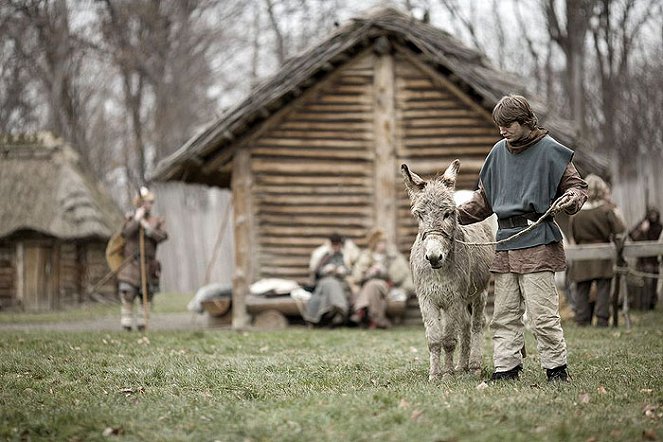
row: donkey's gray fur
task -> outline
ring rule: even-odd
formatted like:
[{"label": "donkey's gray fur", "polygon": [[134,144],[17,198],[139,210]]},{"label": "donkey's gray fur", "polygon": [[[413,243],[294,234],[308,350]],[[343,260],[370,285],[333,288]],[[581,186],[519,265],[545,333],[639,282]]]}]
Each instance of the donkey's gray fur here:
[{"label": "donkey's gray fur", "polygon": [[[419,231],[411,250],[410,261],[417,295],[424,323],[430,356],[429,380],[434,380],[458,370],[480,372],[481,368],[486,291],[490,276],[489,267],[494,256],[494,246],[469,246],[459,243],[456,239],[468,242],[494,242],[494,229],[489,221],[463,226],[457,223],[457,210],[453,196],[457,173],[461,162],[455,159],[441,177],[426,181],[413,172],[403,163],[401,169],[411,202],[411,211],[418,220]],[[460,338],[460,351],[458,367],[454,368],[453,353]],[[445,354],[444,368],[440,368],[440,354],[443,347]]]}]

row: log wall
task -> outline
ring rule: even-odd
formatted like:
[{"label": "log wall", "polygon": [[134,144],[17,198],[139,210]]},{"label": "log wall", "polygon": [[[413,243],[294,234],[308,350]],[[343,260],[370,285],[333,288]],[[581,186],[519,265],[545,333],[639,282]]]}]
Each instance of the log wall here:
[{"label": "log wall", "polygon": [[396,50],[394,55],[363,54],[335,72],[313,93],[303,97],[278,121],[251,142],[252,214],[255,218],[251,247],[254,254],[252,280],[270,277],[288,278],[304,283],[309,282],[308,265],[310,254],[334,230],[364,247],[367,230],[377,225],[383,227],[406,256],[416,235],[416,225],[409,211],[409,201],[400,177],[400,163],[407,163],[416,173],[429,178],[441,172],[456,158],[462,159],[457,189],[474,189],[483,160],[498,139],[498,134],[488,113],[477,105],[454,85],[404,50]]},{"label": "log wall", "polygon": [[374,123],[373,96],[374,55],[366,54],[335,73],[332,78],[314,94],[303,98],[283,120],[257,140],[251,151],[251,167],[254,178],[254,212],[257,218],[255,233],[256,261],[255,278],[276,277],[294,279],[304,284],[309,281],[308,264],[311,252],[335,231],[362,244],[367,231],[372,225],[374,186],[373,177],[373,127]]},{"label": "log wall", "polygon": [[[405,163],[416,173],[427,179],[443,172],[454,159],[461,159],[461,165],[456,186],[457,190],[465,189],[472,190],[476,188],[479,172],[486,156],[499,137],[496,129],[487,113],[468,104],[469,99],[442,78],[437,73],[427,72],[424,63],[420,63],[411,56],[399,51],[395,54],[396,98],[396,111],[400,141],[396,154],[398,165]],[[417,225],[410,212],[410,202],[402,180],[399,175],[397,182],[398,209],[397,246],[407,256],[417,233]]]}]

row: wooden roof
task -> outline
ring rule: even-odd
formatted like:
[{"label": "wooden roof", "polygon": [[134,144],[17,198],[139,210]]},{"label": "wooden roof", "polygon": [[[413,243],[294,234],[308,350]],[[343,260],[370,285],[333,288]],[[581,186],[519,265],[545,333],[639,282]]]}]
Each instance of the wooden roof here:
[{"label": "wooden roof", "polygon": [[546,107],[523,88],[525,83],[521,78],[493,67],[484,55],[466,46],[450,34],[394,9],[386,8],[360,18],[353,19],[324,41],[285,63],[279,71],[258,86],[241,102],[210,123],[175,152],[160,162],[152,175],[153,179],[166,181],[173,180],[229,187],[230,172],[220,173],[217,168],[204,168],[210,162],[228,164],[240,138],[301,95],[303,91],[320,81],[331,72],[383,36],[410,50],[435,69],[453,82],[480,105],[490,112],[499,99],[506,94],[517,93],[527,96],[542,123],[556,139],[572,148],[582,147],[576,153],[575,162],[582,171],[604,174],[607,170],[607,163],[583,150],[582,143],[573,124],[547,111]]},{"label": "wooden roof", "polygon": [[100,186],[83,171],[78,163],[78,156],[72,148],[48,134],[25,136],[0,135],[0,193],[2,200],[0,207],[0,239],[22,231],[34,231],[61,239],[109,238],[114,231],[118,229],[122,220],[121,212],[110,197],[102,191]]}]

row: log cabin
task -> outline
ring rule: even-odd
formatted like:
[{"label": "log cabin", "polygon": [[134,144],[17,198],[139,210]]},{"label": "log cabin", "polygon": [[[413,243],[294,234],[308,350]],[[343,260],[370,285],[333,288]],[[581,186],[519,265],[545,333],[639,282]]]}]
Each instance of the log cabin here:
[{"label": "log cabin", "polygon": [[[0,308],[18,311],[48,311],[73,305],[89,300],[88,289],[109,272],[104,256],[106,244],[113,231],[121,227],[122,217],[119,209],[98,183],[82,169],[76,153],[71,147],[47,133],[30,135],[0,135],[0,193],[2,200],[0,207]],[[96,290],[96,295],[110,298],[116,296],[116,282],[111,279]]]},{"label": "log cabin", "polygon": [[366,231],[375,225],[383,228],[390,239],[406,256],[417,232],[399,171],[401,162],[426,177],[442,172],[455,157],[462,161],[457,189],[474,189],[485,157],[500,136],[491,118],[492,108],[503,95],[516,92],[527,96],[550,134],[576,151],[575,161],[582,173],[605,171],[607,165],[584,150],[572,124],[550,113],[544,105],[524,89],[524,80],[494,68],[484,55],[462,44],[450,34],[389,7],[352,20],[317,45],[286,62],[279,71],[256,87],[247,97],[204,128],[170,156],[160,161],[152,178],[204,184],[232,189],[235,251],[233,285],[233,325],[240,328],[247,323],[245,296],[251,283],[268,277],[286,278],[304,282],[309,278],[307,265],[310,254],[333,230],[363,246]]}]

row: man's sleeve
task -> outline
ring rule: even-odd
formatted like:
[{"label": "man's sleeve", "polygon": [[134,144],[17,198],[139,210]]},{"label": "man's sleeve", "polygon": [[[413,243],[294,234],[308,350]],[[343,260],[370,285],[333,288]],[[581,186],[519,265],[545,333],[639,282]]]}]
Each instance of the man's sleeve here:
[{"label": "man's sleeve", "polygon": [[573,198],[573,204],[563,211],[567,214],[570,215],[577,213],[588,198],[588,185],[580,176],[575,166],[572,162],[569,162],[560,181],[558,188],[557,196],[563,195],[564,193],[571,194]]},{"label": "man's sleeve", "polygon": [[471,199],[458,207],[458,222],[462,225],[470,224],[482,221],[492,215],[493,213],[492,209],[487,199],[484,188],[481,182],[479,184],[479,188],[473,192]]}]

